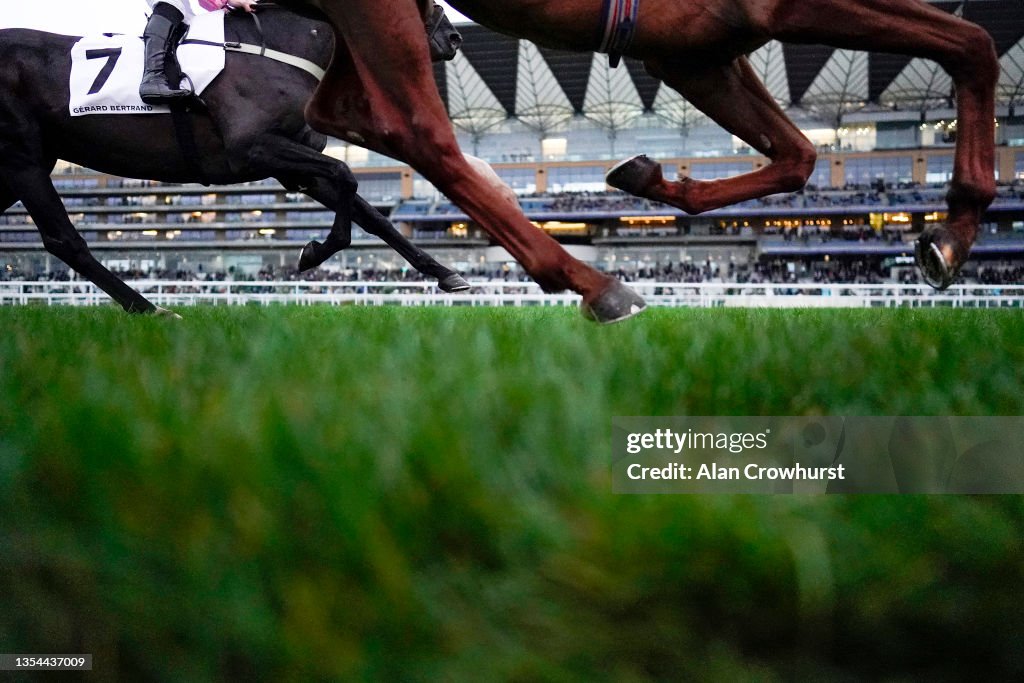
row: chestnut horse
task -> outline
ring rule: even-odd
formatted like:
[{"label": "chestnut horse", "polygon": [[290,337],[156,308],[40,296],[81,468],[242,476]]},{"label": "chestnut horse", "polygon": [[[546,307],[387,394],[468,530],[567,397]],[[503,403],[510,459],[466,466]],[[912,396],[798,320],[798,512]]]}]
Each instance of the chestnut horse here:
[{"label": "chestnut horse", "polygon": [[[669,85],[716,122],[768,158],[771,164],[751,173],[717,181],[663,180],[658,164],[643,156],[631,158],[610,171],[608,182],[627,191],[697,213],[773,193],[797,190],[804,185],[815,165],[815,149],[783,112],[754,72],[746,56],[772,39],[909,55],[935,60],[950,74],[955,85],[958,113],[957,142],[947,224],[922,233],[917,245],[918,262],[931,285],[947,287],[966,260],[983,212],[994,197],[994,97],[999,67],[993,40],[984,29],[919,0],[641,0],[631,40],[616,43],[621,54],[642,60],[649,72]],[[553,240],[536,230],[492,182],[473,169],[458,150],[455,136],[434,82],[422,30],[425,3],[415,0],[304,0],[323,9],[339,37],[332,65],[306,110],[311,126],[408,162],[500,241],[546,290],[571,289],[583,295],[584,310],[605,321],[627,317],[643,305],[627,288],[569,257]],[[604,0],[450,0],[451,6],[489,28],[554,48],[597,51],[602,47]]]}]

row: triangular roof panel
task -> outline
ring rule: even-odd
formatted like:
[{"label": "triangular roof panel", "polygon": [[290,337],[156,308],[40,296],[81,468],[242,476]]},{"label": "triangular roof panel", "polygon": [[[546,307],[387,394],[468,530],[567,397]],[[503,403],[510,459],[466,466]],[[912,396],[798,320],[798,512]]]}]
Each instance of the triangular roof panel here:
[{"label": "triangular roof panel", "polygon": [[519,48],[518,39],[506,36],[477,25],[460,25],[459,30],[464,40],[460,52],[465,55],[476,71],[508,112],[514,114],[515,106],[517,63]]},{"label": "triangular roof panel", "polygon": [[468,59],[460,52],[454,59],[446,63],[446,87],[448,98],[448,112],[454,124],[469,132],[482,132],[508,117],[508,112],[476,71]]},{"label": "triangular roof panel", "polygon": [[592,68],[584,104],[584,114],[604,127],[611,129],[621,128],[643,113],[644,108],[636,88],[627,70],[622,68],[610,68],[606,55],[595,53],[592,59]]},{"label": "triangular roof panel", "polygon": [[998,92],[1000,100],[1011,106],[1018,106],[1024,103],[1024,39],[1008,50],[1001,60],[1001,73]]},{"label": "triangular roof panel", "polygon": [[548,131],[572,117],[574,109],[565,93],[560,86],[536,45],[523,39],[520,43],[518,66],[516,106],[517,114],[522,121],[532,128],[539,131]]},{"label": "triangular roof panel", "polygon": [[770,41],[749,56],[750,63],[776,101],[783,107],[788,106],[791,101],[789,83],[787,76],[783,51],[783,45],[778,41]]},{"label": "triangular roof panel", "polygon": [[812,84],[835,50],[831,47],[814,45],[783,44],[783,50],[784,54],[791,101],[795,104],[799,104],[807,90]]},{"label": "triangular roof panel", "polygon": [[645,111],[652,111],[661,82],[649,74],[641,61],[630,58],[624,58],[622,62],[628,70],[632,78],[644,107]]},{"label": "triangular roof panel", "polygon": [[591,67],[591,61],[590,54],[582,54],[540,47],[540,52],[559,84],[565,92],[576,113],[582,113]]}]

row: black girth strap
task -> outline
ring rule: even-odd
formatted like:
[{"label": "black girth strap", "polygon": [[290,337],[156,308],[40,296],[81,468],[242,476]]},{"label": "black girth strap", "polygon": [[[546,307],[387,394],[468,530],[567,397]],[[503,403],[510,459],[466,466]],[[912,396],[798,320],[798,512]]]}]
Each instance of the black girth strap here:
[{"label": "black girth strap", "polygon": [[194,125],[195,107],[186,102],[178,102],[170,105],[172,119],[174,124],[176,136],[188,170],[193,175],[204,185],[210,185],[211,183],[202,165],[202,154],[199,149],[195,135]]},{"label": "black girth strap", "polygon": [[[195,137],[194,119],[202,110],[203,104],[198,98],[191,80],[182,69],[175,53],[172,59],[168,60],[167,73],[169,80],[176,83],[180,81],[187,82],[194,96],[181,101],[176,101],[169,104],[177,141],[189,173],[205,185],[211,184],[203,168],[202,157]],[[179,46],[187,41],[189,26],[183,23],[181,27],[181,34],[176,37],[176,42]]]}]

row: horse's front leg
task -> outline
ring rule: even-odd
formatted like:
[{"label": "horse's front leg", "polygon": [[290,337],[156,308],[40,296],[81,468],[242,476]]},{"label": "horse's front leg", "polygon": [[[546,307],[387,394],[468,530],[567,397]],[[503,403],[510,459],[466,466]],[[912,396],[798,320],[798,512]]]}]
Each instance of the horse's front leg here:
[{"label": "horse's front leg", "polygon": [[349,140],[357,140],[361,144],[405,161],[420,172],[503,246],[546,291],[574,290],[583,296],[583,312],[605,323],[629,318],[645,307],[642,299],[618,281],[571,257],[554,239],[531,224],[518,206],[506,197],[462,155],[435,83],[421,17],[409,0],[352,0],[322,4],[340,40],[332,64],[306,111],[308,121],[315,129]]},{"label": "horse's front leg", "polygon": [[740,58],[729,64],[694,68],[692,62],[662,60],[647,62],[648,69],[721,126],[770,159],[770,164],[758,170],[727,179],[702,181],[687,178],[669,182],[661,176],[660,165],[645,156],[634,157],[619,164],[608,173],[609,184],[631,193],[675,206],[692,215],[771,194],[802,189],[814,168],[816,154],[813,146],[787,117],[754,72],[746,58]]},{"label": "horse's front leg", "polygon": [[404,258],[419,272],[437,280],[439,288],[446,292],[460,292],[470,289],[470,284],[456,271],[440,263],[429,254],[413,244],[397,230],[390,220],[378,211],[363,198],[357,195],[354,202],[353,207],[355,221],[367,232],[380,238]]}]

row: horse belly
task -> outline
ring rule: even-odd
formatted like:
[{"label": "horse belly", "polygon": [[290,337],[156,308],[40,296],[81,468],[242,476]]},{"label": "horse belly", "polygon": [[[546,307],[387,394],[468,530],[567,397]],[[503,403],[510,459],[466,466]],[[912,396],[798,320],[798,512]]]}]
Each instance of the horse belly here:
[{"label": "horse belly", "polygon": [[640,0],[640,12],[634,50],[638,57],[683,58],[689,53],[700,59],[719,57],[723,61],[730,61],[736,57],[751,52],[766,41],[757,35],[742,3],[731,0]]},{"label": "horse belly", "polygon": [[[642,58],[651,57],[682,56],[691,52],[704,58],[713,53],[721,53],[727,60],[755,49],[763,42],[754,33],[743,4],[732,0],[639,0],[638,25],[630,55]],[[494,30],[527,39],[547,47],[585,51],[595,50],[600,43],[602,0],[579,0],[575,2],[556,2],[552,0],[513,0],[506,2],[491,0],[456,0],[449,3],[480,23]]]},{"label": "horse belly", "polygon": [[[54,150],[59,158],[99,171],[119,176],[182,183],[199,181],[178,141],[170,115],[129,115],[72,117],[54,137]],[[198,118],[195,133],[197,145],[202,152],[202,167],[212,181],[229,174],[220,141],[209,122]]]}]

